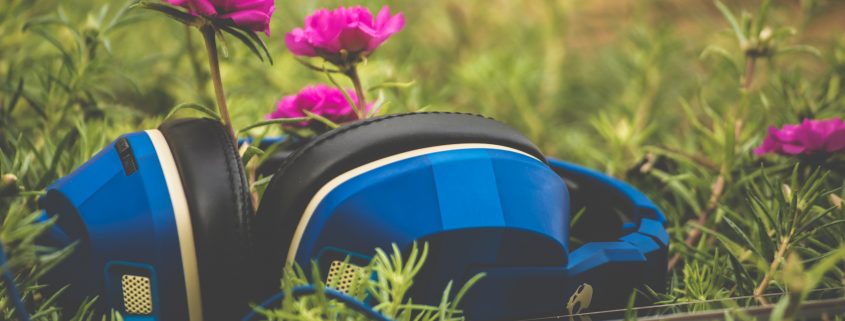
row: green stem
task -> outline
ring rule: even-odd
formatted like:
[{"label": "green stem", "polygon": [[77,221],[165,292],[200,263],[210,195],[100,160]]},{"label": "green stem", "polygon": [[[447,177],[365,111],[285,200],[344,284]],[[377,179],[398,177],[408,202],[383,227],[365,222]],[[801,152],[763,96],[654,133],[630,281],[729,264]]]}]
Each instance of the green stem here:
[{"label": "green stem", "polygon": [[744,91],[748,91],[750,89],[753,82],[754,74],[755,74],[756,58],[753,54],[746,54],[746,66],[743,79],[742,88]]},{"label": "green stem", "polygon": [[208,76],[202,68],[200,59],[197,56],[192,35],[192,27],[185,25],[186,37],[186,47],[189,60],[194,76],[197,88],[200,93],[200,97],[204,104],[213,103],[213,99],[207,95],[204,89],[206,88],[208,81]]},{"label": "green stem", "polygon": [[347,70],[346,74],[350,79],[354,86],[358,100],[358,105],[355,111],[359,120],[365,118],[366,108],[366,99],[362,84],[357,70],[357,66],[353,65]]},{"label": "green stem", "polygon": [[769,271],[765,274],[763,279],[755,290],[753,294],[761,304],[768,304],[768,302],[763,296],[765,293],[765,291],[771,281],[773,277],[780,265],[784,257],[789,246],[790,237],[785,237],[781,239],[781,241],[778,250],[773,259],[771,263]]},{"label": "green stem", "polygon": [[209,25],[206,25],[200,28],[204,38],[209,59],[209,63],[211,72],[211,76],[215,91],[218,108],[225,127],[233,141],[234,146],[237,148],[237,137],[234,132],[224,94],[220,72],[219,61],[217,50],[215,30],[213,26]]}]

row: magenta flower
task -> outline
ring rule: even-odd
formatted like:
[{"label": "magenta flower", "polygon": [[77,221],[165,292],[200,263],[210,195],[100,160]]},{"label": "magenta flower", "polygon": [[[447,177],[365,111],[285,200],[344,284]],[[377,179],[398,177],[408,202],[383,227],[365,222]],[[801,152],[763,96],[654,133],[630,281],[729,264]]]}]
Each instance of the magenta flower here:
[{"label": "magenta flower", "polygon": [[269,36],[270,29],[269,28],[270,19],[275,9],[275,0],[164,0],[164,1],[177,6],[187,8],[191,14],[196,15],[232,21],[237,26],[244,29],[257,32],[261,31]]},{"label": "magenta flower", "polygon": [[[285,43],[289,50],[296,55],[311,57],[320,56],[338,65],[350,62],[354,62],[370,54],[390,37],[404,27],[404,17],[402,13],[390,16],[389,7],[384,6],[374,19],[371,13],[366,7],[354,6],[349,8],[341,7],[331,11],[324,9],[318,10],[306,18],[304,28],[297,28],[286,34]],[[346,52],[345,56],[342,51]]]},{"label": "magenta flower", "polygon": [[[287,118],[294,118],[307,117],[303,110],[322,116],[336,123],[342,123],[357,120],[353,107],[349,104],[344,95],[339,89],[320,84],[318,85],[305,87],[298,94],[283,97],[277,104],[276,110],[264,117],[268,119]],[[306,121],[287,125],[294,127],[307,127],[311,121]],[[359,100],[354,93],[350,92],[349,94],[352,101],[357,105]],[[372,105],[366,105],[367,112],[371,109]]]},{"label": "magenta flower", "polygon": [[845,122],[839,118],[824,120],[812,120],[806,119],[800,124],[793,124],[785,125],[781,128],[770,127],[768,136],[764,140],[763,144],[754,150],[755,154],[760,155],[771,153],[775,153],[783,155],[795,155],[830,154],[845,151]]}]

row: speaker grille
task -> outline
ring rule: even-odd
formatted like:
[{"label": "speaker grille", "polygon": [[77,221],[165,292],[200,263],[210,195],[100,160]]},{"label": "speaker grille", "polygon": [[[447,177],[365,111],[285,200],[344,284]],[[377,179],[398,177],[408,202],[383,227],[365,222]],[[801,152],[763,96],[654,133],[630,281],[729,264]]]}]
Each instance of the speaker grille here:
[{"label": "speaker grille", "polygon": [[151,315],[153,310],[151,284],[149,277],[124,274],[121,279],[124,305],[126,313],[138,315]]},{"label": "speaker grille", "polygon": [[330,266],[326,284],[341,293],[348,294],[355,292],[366,277],[364,268],[342,261],[333,261]]}]

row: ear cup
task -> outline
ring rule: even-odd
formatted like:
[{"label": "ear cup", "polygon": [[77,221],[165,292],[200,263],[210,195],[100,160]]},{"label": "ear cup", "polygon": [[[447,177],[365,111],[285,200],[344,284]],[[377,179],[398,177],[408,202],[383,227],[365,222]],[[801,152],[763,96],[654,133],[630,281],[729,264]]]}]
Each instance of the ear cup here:
[{"label": "ear cup", "polygon": [[519,150],[543,160],[544,156],[528,139],[509,127],[491,119],[475,115],[454,113],[412,113],[393,115],[361,121],[329,132],[315,138],[296,151],[283,162],[266,189],[255,220],[256,252],[262,254],[259,265],[265,270],[260,273],[266,281],[264,292],[278,288],[278,283],[296,227],[309,201],[318,190],[331,179],[350,170],[373,161],[393,155],[422,148],[444,145],[467,143],[481,143],[501,145]]},{"label": "ear cup", "polygon": [[252,207],[245,173],[237,150],[228,134],[220,123],[209,119],[180,119],[162,124],[159,129],[167,140],[179,171],[190,211],[197,256],[203,313],[206,319],[223,320],[237,320],[248,308],[247,290],[251,282],[252,253],[251,232]]}]

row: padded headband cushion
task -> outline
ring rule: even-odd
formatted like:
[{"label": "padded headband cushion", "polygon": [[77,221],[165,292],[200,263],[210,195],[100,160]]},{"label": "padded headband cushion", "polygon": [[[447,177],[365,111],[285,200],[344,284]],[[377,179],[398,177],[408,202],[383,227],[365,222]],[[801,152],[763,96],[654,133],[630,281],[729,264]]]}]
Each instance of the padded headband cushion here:
[{"label": "padded headband cushion", "polygon": [[517,149],[544,161],[543,155],[530,141],[512,128],[491,119],[475,115],[454,113],[411,113],[393,115],[360,121],[331,131],[315,138],[300,148],[283,162],[266,189],[255,220],[256,253],[262,253],[260,266],[271,270],[262,272],[262,276],[275,283],[268,285],[277,288],[278,277],[282,270],[294,232],[307,205],[318,190],[329,181],[345,172],[373,161],[393,155],[422,148],[451,144],[470,143],[482,143],[499,145]]},{"label": "padded headband cushion", "polygon": [[251,229],[252,207],[246,179],[240,158],[228,134],[219,122],[208,119],[180,119],[162,124],[159,129],[166,138],[180,173],[190,211],[199,268],[203,313],[207,318],[223,320],[236,320],[249,308],[243,294],[247,281],[243,278],[251,274],[244,270],[251,267]]}]

